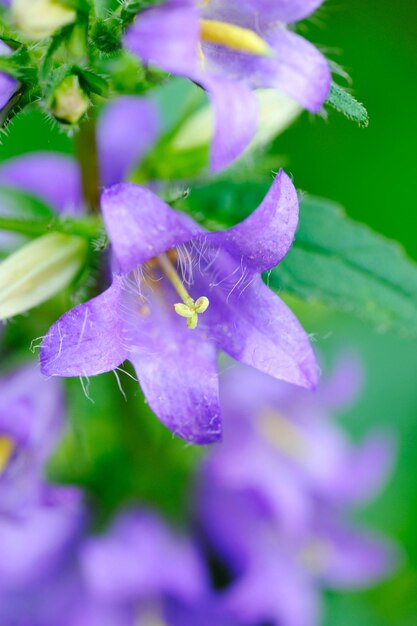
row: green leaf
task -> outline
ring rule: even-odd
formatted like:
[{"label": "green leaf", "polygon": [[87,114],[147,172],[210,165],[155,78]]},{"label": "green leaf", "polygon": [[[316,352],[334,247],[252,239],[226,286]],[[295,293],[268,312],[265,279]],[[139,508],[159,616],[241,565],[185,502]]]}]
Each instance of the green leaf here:
[{"label": "green leaf", "polygon": [[34,196],[16,189],[4,187],[0,189],[0,218],[12,218],[21,221],[34,221],[50,219],[55,216],[54,210]]},{"label": "green leaf", "polygon": [[358,123],[362,127],[367,127],[369,123],[369,115],[364,105],[359,102],[349,93],[341,87],[334,83],[332,83],[329,95],[326,102],[339,112],[343,114],[349,119]]},{"label": "green leaf", "polygon": [[271,287],[291,293],[302,299],[320,302],[332,308],[353,314],[371,323],[381,330],[391,329],[408,336],[417,336],[417,265],[406,256],[402,248],[395,242],[388,240],[372,231],[368,227],[350,220],[339,207],[327,201],[307,197],[301,204],[300,221],[294,245],[282,263],[270,273],[269,282]]}]

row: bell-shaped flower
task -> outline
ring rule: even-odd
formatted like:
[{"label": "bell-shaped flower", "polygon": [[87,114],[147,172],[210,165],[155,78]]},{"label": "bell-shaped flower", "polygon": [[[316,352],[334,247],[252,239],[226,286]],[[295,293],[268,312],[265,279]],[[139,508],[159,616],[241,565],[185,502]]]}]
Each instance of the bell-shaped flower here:
[{"label": "bell-shaped flower", "polygon": [[160,420],[176,434],[194,443],[210,443],[222,436],[218,392],[217,350],[223,350],[234,358],[275,377],[309,388],[317,383],[316,362],[307,336],[290,310],[263,282],[260,274],[278,264],[291,246],[298,221],[298,198],[292,182],[281,170],[262,203],[249,218],[227,231],[207,233],[188,217],[172,209],[146,188],[131,184],[116,185],[104,191],[102,198],[102,213],[118,268],[111,286],[102,294],[68,312],[51,327],[42,344],[40,355],[43,374],[54,376],[91,376],[114,369],[127,359],[134,365],[140,384],[149,404]]},{"label": "bell-shaped flower", "polygon": [[392,465],[393,441],[388,434],[370,433],[361,444],[353,445],[339,427],[331,422],[332,411],[351,400],[359,382],[357,366],[345,360],[315,394],[273,380],[253,370],[239,366],[229,370],[224,377],[222,389],[222,405],[225,430],[223,445],[214,447],[204,461],[197,492],[200,522],[209,545],[217,557],[229,567],[231,582],[222,592],[223,608],[233,614],[237,623],[268,623],[281,626],[304,626],[321,623],[320,587],[341,590],[365,588],[389,576],[398,564],[399,550],[393,542],[375,532],[359,528],[346,520],[348,507],[371,499],[385,481]]},{"label": "bell-shaped flower", "polygon": [[[296,534],[310,525],[316,498],[337,507],[357,505],[372,499],[385,483],[391,471],[394,457],[395,441],[390,433],[377,429],[367,434],[361,443],[354,445],[343,430],[332,418],[354,399],[361,380],[361,369],[357,361],[351,357],[341,359],[330,376],[323,379],[315,394],[276,381],[249,368],[235,367],[222,377],[222,411],[224,416],[225,436],[222,445],[214,448],[206,463],[207,471],[233,489],[250,489],[258,494],[289,533]],[[238,462],[243,453],[245,464]]]},{"label": "bell-shaped flower", "polygon": [[308,16],[321,4],[323,0],[309,0],[302,2],[251,0],[222,2],[215,0],[199,3],[193,0],[169,0],[163,4],[141,12],[125,35],[125,46],[146,63],[153,63],[169,72],[189,78],[206,90],[212,100],[216,120],[211,159],[212,168],[217,171],[227,166],[241,153],[255,133],[258,113],[256,99],[252,90],[260,87],[278,89],[311,111],[318,111],[327,97],[330,86],[330,70],[327,62],[314,46],[287,27],[293,23]]}]

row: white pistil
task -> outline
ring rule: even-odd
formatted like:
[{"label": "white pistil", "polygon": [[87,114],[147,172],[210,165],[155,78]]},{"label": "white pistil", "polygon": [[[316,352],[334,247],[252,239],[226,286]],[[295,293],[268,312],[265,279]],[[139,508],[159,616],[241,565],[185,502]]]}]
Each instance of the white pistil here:
[{"label": "white pistil", "polygon": [[196,301],[190,296],[175,268],[165,252],[156,257],[159,265],[168,279],[171,283],[181,298],[182,302],[174,304],[174,308],[177,314],[187,319],[187,327],[191,329],[196,329],[198,322],[198,315],[204,313],[207,309],[209,305],[209,299],[204,296],[199,297]]}]

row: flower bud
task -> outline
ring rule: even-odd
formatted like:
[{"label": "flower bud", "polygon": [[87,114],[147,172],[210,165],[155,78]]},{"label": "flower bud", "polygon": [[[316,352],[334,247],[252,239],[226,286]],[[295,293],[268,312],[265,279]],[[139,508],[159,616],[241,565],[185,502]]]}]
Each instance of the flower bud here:
[{"label": "flower bud", "polygon": [[50,298],[70,283],[82,267],[85,261],[87,250],[87,241],[79,237],[53,232],[42,236],[25,245],[0,264],[0,320],[6,319],[14,315],[25,312]]},{"label": "flower bud", "polygon": [[75,21],[76,17],[76,11],[63,5],[57,0],[12,0],[11,7],[12,17],[16,26],[28,39],[35,40],[43,39],[51,35],[60,28]]},{"label": "flower bud", "polygon": [[56,88],[53,95],[51,103],[51,112],[58,120],[64,123],[73,124],[77,123],[88,109],[90,102],[87,96],[80,86],[78,76],[73,74],[66,77]]}]

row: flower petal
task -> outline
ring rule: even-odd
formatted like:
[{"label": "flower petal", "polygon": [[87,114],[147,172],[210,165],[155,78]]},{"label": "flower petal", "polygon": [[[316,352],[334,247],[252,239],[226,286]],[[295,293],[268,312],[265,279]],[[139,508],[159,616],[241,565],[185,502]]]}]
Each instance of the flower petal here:
[{"label": "flower petal", "polygon": [[211,155],[211,167],[213,171],[219,171],[230,165],[243,151],[254,137],[258,121],[258,101],[254,93],[244,84],[221,77],[217,77],[206,74],[201,73],[189,76],[202,86],[209,94],[212,101],[214,110],[215,124]]},{"label": "flower petal", "polygon": [[298,222],[298,200],[296,191],[291,180],[284,172],[280,170],[263,202],[249,217],[236,226],[223,232],[208,233],[207,239],[210,243],[226,249],[231,255],[240,260],[248,268],[257,272],[267,271],[278,264],[284,257],[288,251],[293,241]]},{"label": "flower petal", "polygon": [[82,207],[82,200],[81,181],[78,166],[74,160],[67,156],[55,153],[37,152],[16,157],[3,163],[0,167],[0,183],[6,185],[17,188],[39,197],[59,212],[79,213]]},{"label": "flower petal", "polygon": [[177,315],[174,310],[174,303],[178,301],[178,296],[170,285],[156,279],[153,286],[141,285],[138,292],[134,293],[135,288],[131,276],[123,295],[122,309],[124,313],[124,336],[128,352],[128,358],[133,363],[142,389],[150,406],[160,420],[175,434],[194,443],[208,443],[218,440],[221,436],[218,382],[215,347],[205,339],[199,329],[191,330],[187,328],[185,319]]},{"label": "flower petal", "polygon": [[397,566],[400,556],[396,547],[393,543],[376,535],[358,531],[341,525],[338,521],[328,519],[320,521],[317,531],[317,540],[323,543],[324,549],[324,557],[322,577],[326,584],[335,589],[359,589],[379,581],[390,575]]},{"label": "flower petal", "polygon": [[256,26],[265,26],[276,23],[278,21],[289,24],[303,19],[315,11],[319,6],[323,4],[323,0],[275,0],[272,2],[269,0],[228,0],[228,3],[223,0],[211,0],[201,9],[205,17],[233,23],[250,28],[256,29]]},{"label": "flower petal", "polygon": [[208,293],[201,292],[210,299],[210,306],[202,319],[202,325],[207,324],[207,331],[216,341],[219,347],[234,358],[276,378],[308,388],[314,388],[318,381],[318,371],[315,357],[306,334],[295,317],[286,305],[262,282],[261,278],[240,268],[238,264],[233,272],[229,272],[229,276],[217,276],[217,282],[212,281],[206,288]]},{"label": "flower petal", "polygon": [[126,358],[119,312],[121,285],[120,279],[116,277],[110,288],[98,296],[64,314],[49,330],[41,345],[40,354],[41,369],[42,373],[52,376],[91,376],[112,370],[123,362]]},{"label": "flower petal", "polygon": [[[18,84],[16,80],[10,76],[0,71],[0,109],[2,109],[7,103],[13,94],[16,90]],[[11,54],[11,49],[0,39],[0,56],[7,56]]]},{"label": "flower petal", "polygon": [[297,101],[308,110],[316,112],[320,109],[329,92],[331,76],[327,61],[313,45],[298,35],[285,29],[281,26],[277,26],[268,32],[265,38],[271,48],[275,51],[275,55],[270,57],[255,56],[237,52],[221,46],[205,43],[202,48],[206,59],[207,70],[233,79],[242,81],[254,88],[276,88]]},{"label": "flower petal", "polygon": [[124,38],[125,47],[146,63],[151,63],[175,74],[186,74],[197,69],[198,63],[198,50],[200,29],[197,10],[193,3],[181,1],[183,2],[168,2],[162,6],[149,9],[140,13],[133,24],[127,31]]},{"label": "flower petal", "polygon": [[0,546],[2,557],[0,564],[0,592],[22,590],[29,591],[33,585],[41,581],[51,574],[55,574],[54,570],[60,563],[81,530],[83,519],[81,500],[76,492],[68,491],[68,499],[60,504],[37,506],[31,510],[30,514],[18,520],[3,515],[0,521]]},{"label": "flower petal", "polygon": [[172,209],[148,189],[134,184],[127,183],[115,185],[104,191],[101,198],[101,206],[104,220],[114,252],[122,272],[127,273],[159,254],[172,248],[176,245],[191,239],[196,229],[191,227],[186,218]]},{"label": "flower petal", "polygon": [[110,103],[104,110],[99,120],[97,141],[99,149],[101,168],[101,181],[107,187],[124,180],[132,169],[151,146],[156,138],[158,130],[158,126],[156,109],[149,100],[140,97],[124,96]]},{"label": "flower petal", "polygon": [[345,470],[339,477],[335,476],[335,483],[334,493],[336,497],[336,501],[344,504],[349,503],[359,503],[368,501],[378,493],[384,485],[391,473],[395,456],[396,441],[394,437],[386,432],[377,431],[368,434],[364,441],[359,445],[353,448],[349,456]]},{"label": "flower petal", "polygon": [[81,566],[88,589],[96,598],[111,604],[135,602],[142,597],[158,597],[165,593],[186,601],[191,601],[200,595],[205,585],[205,573],[195,548],[187,539],[175,535],[157,516],[144,511],[132,510],[126,512],[117,519],[105,536],[87,539],[81,550]]}]

